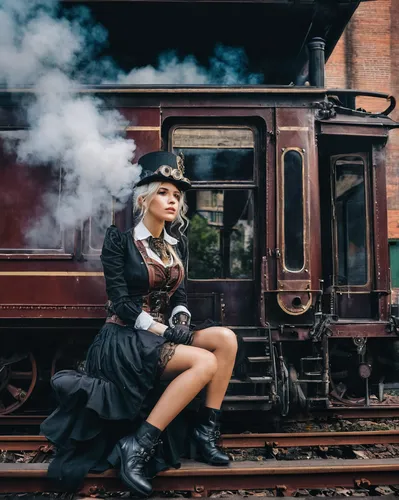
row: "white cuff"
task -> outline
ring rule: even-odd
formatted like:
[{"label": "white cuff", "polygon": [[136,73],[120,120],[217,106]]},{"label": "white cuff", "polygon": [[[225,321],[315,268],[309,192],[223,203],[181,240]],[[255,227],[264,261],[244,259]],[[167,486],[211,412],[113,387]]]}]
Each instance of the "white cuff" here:
[{"label": "white cuff", "polygon": [[173,327],[175,326],[172,321],[172,319],[174,316],[174,315],[179,313],[182,312],[186,313],[188,316],[188,324],[190,324],[191,318],[191,314],[188,309],[184,306],[182,305],[178,305],[172,310],[171,315],[169,319],[169,324],[172,328]]},{"label": "white cuff", "polygon": [[154,321],[153,317],[151,315],[144,311],[142,311],[138,316],[135,323],[135,328],[143,330],[148,330]]}]

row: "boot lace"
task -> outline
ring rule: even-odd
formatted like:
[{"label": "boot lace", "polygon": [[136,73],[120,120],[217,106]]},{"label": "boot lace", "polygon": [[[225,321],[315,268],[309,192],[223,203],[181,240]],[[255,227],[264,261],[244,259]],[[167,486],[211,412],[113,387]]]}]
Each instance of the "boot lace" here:
[{"label": "boot lace", "polygon": [[219,439],[221,435],[220,430],[216,428],[217,429],[210,430],[208,435],[210,440],[211,441],[215,444],[218,439]]}]

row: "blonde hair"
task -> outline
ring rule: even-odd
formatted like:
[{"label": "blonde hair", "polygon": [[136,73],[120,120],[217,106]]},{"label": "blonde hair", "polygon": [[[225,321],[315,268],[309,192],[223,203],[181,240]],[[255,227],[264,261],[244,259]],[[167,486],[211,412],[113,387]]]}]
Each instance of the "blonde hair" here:
[{"label": "blonde hair", "polygon": [[[134,217],[137,221],[135,225],[142,221],[151,202],[153,197],[156,195],[158,190],[163,183],[164,182],[152,182],[135,188],[133,194],[133,211]],[[185,200],[185,196],[184,192],[181,192],[181,196],[179,200],[177,217],[175,219],[171,224],[172,229],[176,227],[181,237],[187,228],[189,223],[189,222],[185,214],[187,213],[188,207]],[[167,244],[169,250],[176,262],[183,267],[181,260],[177,255],[172,245]],[[144,207],[143,201],[146,201],[147,203],[147,208]],[[142,201],[139,201],[140,197]]]}]

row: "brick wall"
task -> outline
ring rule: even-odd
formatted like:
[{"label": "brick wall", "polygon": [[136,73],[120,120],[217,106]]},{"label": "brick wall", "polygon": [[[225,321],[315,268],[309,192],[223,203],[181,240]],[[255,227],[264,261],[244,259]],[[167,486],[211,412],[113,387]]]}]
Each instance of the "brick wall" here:
[{"label": "brick wall", "polygon": [[[379,91],[393,94],[397,99],[399,108],[399,0],[375,0],[362,3],[356,11],[341,38],[327,64],[326,73],[327,88],[348,88]],[[399,238],[399,130],[393,130],[390,135],[387,152],[387,170],[389,234],[390,238]],[[357,100],[357,105],[371,111],[385,110],[386,101],[362,98]],[[394,120],[399,121],[399,112],[398,108],[390,115]]]}]

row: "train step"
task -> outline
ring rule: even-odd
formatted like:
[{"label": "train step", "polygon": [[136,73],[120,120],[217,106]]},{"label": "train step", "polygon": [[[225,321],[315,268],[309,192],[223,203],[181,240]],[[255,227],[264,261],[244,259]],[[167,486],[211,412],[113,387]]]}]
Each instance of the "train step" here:
[{"label": "train step", "polygon": [[273,379],[272,377],[268,376],[248,376],[246,379],[242,380],[243,379],[232,378],[230,381],[231,384],[236,384],[265,383],[271,383]]},{"label": "train step", "polygon": [[319,384],[323,383],[323,380],[319,379],[298,379],[298,380],[293,383],[295,383],[299,384],[304,383],[314,383]]},{"label": "train step", "polygon": [[268,337],[252,336],[244,336],[240,338],[246,343],[261,342],[269,342],[269,338]]},{"label": "train step", "polygon": [[246,402],[265,401],[269,401],[271,397],[264,395],[266,396],[250,395],[230,395],[224,397],[224,402]]},{"label": "train step", "polygon": [[247,357],[248,361],[252,363],[258,363],[269,362],[271,361],[271,357],[269,356],[258,356],[254,357],[250,356],[252,357]]}]

